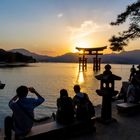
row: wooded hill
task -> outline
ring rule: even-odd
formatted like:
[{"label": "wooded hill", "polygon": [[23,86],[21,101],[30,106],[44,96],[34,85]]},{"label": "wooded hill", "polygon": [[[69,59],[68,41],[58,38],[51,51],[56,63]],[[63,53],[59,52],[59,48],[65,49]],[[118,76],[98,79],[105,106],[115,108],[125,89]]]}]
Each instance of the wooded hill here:
[{"label": "wooded hill", "polygon": [[35,58],[34,58],[31,56],[27,56],[22,54],[18,52],[14,52],[6,51],[2,49],[0,49],[0,62],[5,62],[9,63],[16,62],[35,62],[36,61]]}]

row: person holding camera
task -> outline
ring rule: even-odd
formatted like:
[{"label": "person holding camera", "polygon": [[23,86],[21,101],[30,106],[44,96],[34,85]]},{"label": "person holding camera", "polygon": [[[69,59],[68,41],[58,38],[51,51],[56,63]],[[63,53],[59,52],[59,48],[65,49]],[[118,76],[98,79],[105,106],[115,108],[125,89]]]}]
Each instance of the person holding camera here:
[{"label": "person holding camera", "polygon": [[[29,88],[25,86],[21,86],[17,88],[16,93],[17,93],[9,102],[9,106],[13,113],[12,118],[11,116],[7,116],[5,119],[4,123],[5,129],[5,140],[11,140],[12,132],[13,129],[15,132],[15,139],[17,139],[17,140],[24,137],[25,136],[29,133],[33,125],[33,121],[34,122],[32,118],[34,118],[34,109],[38,106],[44,102],[44,98],[32,87]],[[29,91],[37,96],[37,98],[31,98],[27,97],[28,93]]]}]

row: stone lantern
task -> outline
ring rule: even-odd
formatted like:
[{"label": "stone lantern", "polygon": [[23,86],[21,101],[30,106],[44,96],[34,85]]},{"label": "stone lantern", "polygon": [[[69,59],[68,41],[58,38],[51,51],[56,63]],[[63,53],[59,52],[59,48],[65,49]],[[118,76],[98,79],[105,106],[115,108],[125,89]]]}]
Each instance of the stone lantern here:
[{"label": "stone lantern", "polygon": [[109,64],[105,65],[105,70],[102,74],[95,76],[97,80],[100,80],[100,89],[97,89],[96,91],[99,96],[102,96],[102,102],[101,117],[97,119],[101,122],[107,124],[113,122],[115,119],[112,118],[112,97],[118,94],[118,91],[115,90],[115,80],[121,80],[121,77],[120,77],[116,75],[112,74],[111,70],[111,66]]}]

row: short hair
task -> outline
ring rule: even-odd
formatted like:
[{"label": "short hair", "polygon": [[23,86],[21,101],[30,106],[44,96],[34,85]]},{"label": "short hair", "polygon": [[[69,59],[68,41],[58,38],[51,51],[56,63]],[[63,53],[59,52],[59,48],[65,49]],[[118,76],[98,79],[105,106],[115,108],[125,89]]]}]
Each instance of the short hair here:
[{"label": "short hair", "polygon": [[19,98],[26,97],[28,93],[28,88],[25,86],[22,86],[18,87],[16,91],[17,93],[17,95]]},{"label": "short hair", "polygon": [[74,91],[80,92],[80,86],[78,85],[74,85]]},{"label": "short hair", "polygon": [[60,98],[64,97],[68,97],[68,93],[66,89],[61,89],[60,92]]}]

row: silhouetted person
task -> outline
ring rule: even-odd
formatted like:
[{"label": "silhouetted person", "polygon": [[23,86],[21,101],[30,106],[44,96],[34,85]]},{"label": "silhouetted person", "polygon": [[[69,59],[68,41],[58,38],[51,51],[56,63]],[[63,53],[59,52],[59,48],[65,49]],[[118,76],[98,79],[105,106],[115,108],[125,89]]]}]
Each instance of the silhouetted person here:
[{"label": "silhouetted person", "polygon": [[57,122],[64,124],[68,124],[73,122],[74,120],[74,109],[73,102],[71,97],[68,97],[68,93],[66,89],[61,89],[60,92],[60,98],[57,99],[57,109],[56,118]]},{"label": "silhouetted person", "polygon": [[137,66],[138,70],[136,70],[135,78],[139,84],[140,86],[140,64]]},{"label": "silhouetted person", "polygon": [[[28,134],[31,129],[33,125],[33,119],[31,119],[31,116],[34,117],[34,108],[38,106],[39,105],[44,102],[44,98],[33,88],[28,88],[25,86],[21,86],[17,88],[16,92],[17,94],[11,99],[9,103],[9,107],[11,108],[13,112],[13,116],[12,117],[8,116],[5,119],[5,140],[11,140],[12,130],[12,128],[15,132],[15,138],[18,139],[22,137],[23,137]],[[27,98],[28,92],[29,91],[37,96],[37,98]],[[28,113],[28,114],[26,113],[27,111]],[[30,118],[29,116],[30,114]]]},{"label": "silhouetted person", "polygon": [[[139,86],[138,85],[140,71],[135,69],[135,67],[133,64],[130,70],[129,82],[123,82],[122,85],[120,92],[118,96],[118,99],[124,99],[124,102],[135,102],[135,96],[136,88],[137,90]],[[136,66],[139,67],[139,66],[140,65]]]},{"label": "silhouetted person", "polygon": [[118,94],[116,99],[118,100],[123,99],[125,103],[126,101],[127,103],[127,90],[130,83],[131,82],[122,82],[122,84],[119,94]]},{"label": "silhouetted person", "polygon": [[134,103],[136,103],[140,101],[140,94],[139,91],[140,93],[140,88],[138,83],[136,79],[134,78],[133,78],[130,83],[127,90],[127,102]]},{"label": "silhouetted person", "polygon": [[134,65],[133,64],[131,69],[130,70],[129,82],[130,81],[132,80],[132,77],[133,79],[136,74],[136,70]]},{"label": "silhouetted person", "polygon": [[75,85],[74,88],[74,90],[76,94],[73,99],[73,103],[75,108],[76,114],[77,121],[78,120],[82,120],[80,121],[86,120],[90,120],[91,118],[91,117],[95,116],[95,112],[94,107],[89,99],[88,95],[86,93],[82,93],[80,90],[80,86],[79,85]]}]

